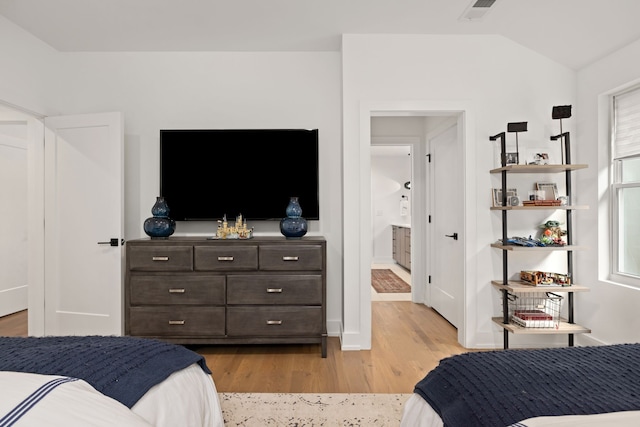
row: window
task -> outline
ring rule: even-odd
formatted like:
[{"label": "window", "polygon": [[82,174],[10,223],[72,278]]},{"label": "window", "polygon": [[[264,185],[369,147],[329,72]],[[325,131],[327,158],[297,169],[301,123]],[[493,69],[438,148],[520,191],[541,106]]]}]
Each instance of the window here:
[{"label": "window", "polygon": [[632,90],[613,96],[612,169],[612,186],[611,190],[612,212],[612,244],[613,252],[612,273],[616,279],[628,284],[640,286],[640,88],[636,87]]}]

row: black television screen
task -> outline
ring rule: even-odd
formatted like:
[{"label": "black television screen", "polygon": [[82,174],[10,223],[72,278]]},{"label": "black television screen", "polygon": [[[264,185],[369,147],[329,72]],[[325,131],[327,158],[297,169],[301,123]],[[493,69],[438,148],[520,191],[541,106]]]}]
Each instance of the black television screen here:
[{"label": "black television screen", "polygon": [[285,210],[292,196],[298,197],[305,219],[319,220],[318,165],[318,129],[215,129],[211,130],[160,130],[160,195],[164,197],[170,209],[170,217],[177,221],[204,220],[220,220],[225,214],[230,221],[241,213],[246,220],[279,220],[285,216]]}]

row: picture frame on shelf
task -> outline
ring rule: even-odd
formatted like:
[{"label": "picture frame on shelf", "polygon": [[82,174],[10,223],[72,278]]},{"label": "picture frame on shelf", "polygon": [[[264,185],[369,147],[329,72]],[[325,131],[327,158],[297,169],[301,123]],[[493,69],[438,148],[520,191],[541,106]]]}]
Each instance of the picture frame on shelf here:
[{"label": "picture frame on shelf", "polygon": [[506,165],[515,165],[519,164],[519,156],[518,152],[507,152],[506,155]]},{"label": "picture frame on shelf", "polygon": [[[492,195],[493,207],[498,207],[502,206],[502,188],[492,188]],[[517,189],[513,188],[507,190],[506,197],[507,203],[507,207],[509,204],[510,198],[517,195]]]},{"label": "picture frame on shelf", "polygon": [[547,165],[551,164],[551,157],[548,149],[544,148],[533,148],[527,150],[526,165]]},{"label": "picture frame on shelf", "polygon": [[559,195],[557,185],[556,183],[547,183],[538,182],[536,185],[536,191],[544,191],[543,200],[557,200]]}]

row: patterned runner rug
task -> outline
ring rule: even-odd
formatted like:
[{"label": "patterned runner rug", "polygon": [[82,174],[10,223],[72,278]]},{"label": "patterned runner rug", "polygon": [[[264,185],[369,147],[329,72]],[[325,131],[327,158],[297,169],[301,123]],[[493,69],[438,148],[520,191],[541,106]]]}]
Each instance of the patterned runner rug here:
[{"label": "patterned runner rug", "polygon": [[220,402],[224,419],[225,427],[297,426],[314,427],[321,426],[325,427],[344,426],[360,427],[371,426],[400,426],[404,404],[412,394],[368,394],[326,393],[322,394],[300,393],[219,393]]},{"label": "patterned runner rug", "polygon": [[389,269],[371,269],[372,285],[378,293],[411,293],[411,287],[404,281]]}]

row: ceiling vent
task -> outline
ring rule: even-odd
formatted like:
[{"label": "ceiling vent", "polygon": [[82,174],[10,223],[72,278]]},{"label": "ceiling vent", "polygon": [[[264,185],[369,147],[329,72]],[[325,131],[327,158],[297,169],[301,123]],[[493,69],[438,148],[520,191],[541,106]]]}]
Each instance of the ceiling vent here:
[{"label": "ceiling vent", "polygon": [[459,19],[463,21],[478,21],[482,19],[489,11],[496,1],[497,0],[474,0],[467,8]]}]

